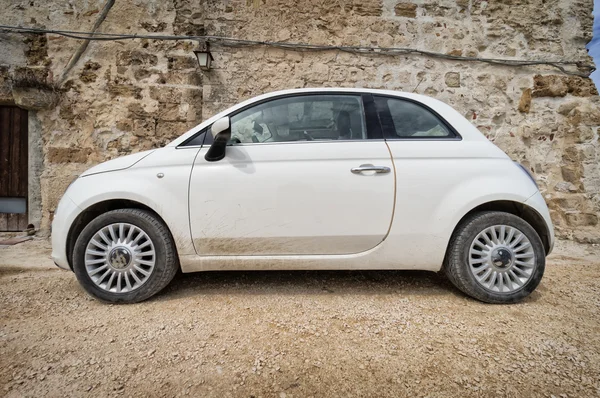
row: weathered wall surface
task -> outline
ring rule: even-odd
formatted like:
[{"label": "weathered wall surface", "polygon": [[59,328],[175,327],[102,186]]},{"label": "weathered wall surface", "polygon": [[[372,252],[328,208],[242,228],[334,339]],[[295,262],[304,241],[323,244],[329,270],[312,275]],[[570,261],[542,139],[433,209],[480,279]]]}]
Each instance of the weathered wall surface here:
[{"label": "weathered wall surface", "polygon": [[[213,45],[213,70],[201,72],[192,53],[197,43],[142,40],[91,43],[54,98],[46,87],[56,84],[80,41],[50,35],[0,35],[0,100],[20,102],[35,108],[42,128],[44,169],[41,180],[43,228],[47,228],[58,199],[69,182],[84,169],[109,158],[162,145],[223,108],[258,94],[278,89],[317,86],[368,87],[412,91],[433,96],[451,104],[512,157],[529,167],[535,174],[551,208],[558,235],[584,241],[600,241],[600,152],[599,147],[600,99],[590,80],[566,75],[548,67],[515,68],[411,56],[369,56],[336,51],[296,51],[262,47],[229,47]],[[564,59],[590,62],[584,47],[591,38],[592,0],[445,0],[382,1],[248,0],[194,2],[190,0],[160,1],[116,1],[99,31],[127,33],[208,34],[260,40],[300,42],[317,44],[413,47],[457,55],[525,59]],[[0,22],[6,24],[78,30],[91,29],[104,1],[41,2],[0,0],[4,10]],[[47,101],[39,107],[33,99]]]}]

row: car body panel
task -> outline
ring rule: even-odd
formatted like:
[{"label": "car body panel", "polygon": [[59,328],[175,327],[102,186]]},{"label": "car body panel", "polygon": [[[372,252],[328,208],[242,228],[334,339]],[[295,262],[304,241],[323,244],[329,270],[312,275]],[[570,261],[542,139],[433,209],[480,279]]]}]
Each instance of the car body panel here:
[{"label": "car body panel", "polygon": [[66,192],[59,202],[54,214],[52,225],[51,241],[52,245],[52,251],[51,256],[57,266],[63,269],[69,270],[70,267],[66,250],[67,238],[71,227],[73,223],[82,210],[77,206]]},{"label": "car body panel", "polygon": [[546,225],[548,234],[549,246],[548,250],[545,255],[549,255],[552,251],[554,246],[555,240],[555,235],[552,222],[548,208],[546,203],[540,191],[536,191],[533,195],[524,202],[525,205],[535,210],[537,214],[541,216],[544,220]]},{"label": "car body panel", "polygon": [[[272,143],[230,146],[227,150],[227,156],[219,162],[207,162],[202,155],[206,148],[197,157],[192,174],[190,188],[190,216],[192,235],[198,255],[334,254],[345,254],[362,252],[373,248],[383,240],[388,232],[393,214],[395,181],[389,150],[383,140],[359,141],[343,141]],[[387,167],[390,173],[366,172],[355,174],[350,169],[366,164]]]},{"label": "car body panel", "polygon": [[[59,218],[55,216],[52,227],[53,243],[53,260],[61,265],[66,263],[66,249],[67,235],[71,225],[78,215],[97,203],[113,200],[128,200],[139,203],[155,211],[164,221],[170,230],[180,255],[195,254],[190,236],[188,211],[188,185],[193,161],[199,148],[179,149],[166,146],[147,155],[130,168],[98,173],[80,177],[72,183],[61,200],[58,209]],[[69,215],[63,218],[62,207],[66,207],[71,200],[76,207],[69,206]],[[163,175],[160,179],[159,174]]]},{"label": "car body panel", "polygon": [[[499,200],[509,200],[524,203],[538,190],[528,177],[505,155],[492,151],[496,157],[478,158],[473,153],[484,152],[486,145],[473,145],[470,150],[461,151],[462,158],[451,159],[447,157],[427,160],[419,154],[432,142],[418,141],[399,141],[395,143],[388,141],[390,147],[402,145],[401,149],[391,150],[401,156],[394,156],[397,185],[395,210],[390,232],[383,242],[371,249],[360,253],[336,255],[279,256],[188,256],[182,259],[181,264],[184,271],[273,269],[284,270],[329,269],[414,269],[440,271],[448,243],[456,225],[468,212],[482,204]],[[447,153],[452,153],[452,146],[456,141],[440,141],[433,144],[449,145]],[[542,206],[538,211],[545,212]]]},{"label": "car body panel", "polygon": [[[270,93],[241,103],[203,122],[163,148],[104,163],[87,171],[70,186],[60,202],[53,223],[53,258],[60,267],[68,267],[66,248],[67,237],[73,223],[84,210],[103,201],[125,199],[140,203],[150,208],[164,220],[174,238],[183,272],[211,270],[299,269],[418,269],[436,271],[440,269],[451,235],[461,219],[479,205],[498,200],[521,203],[534,209],[546,222],[552,247],[555,238],[547,206],[532,180],[498,148],[490,142],[465,118],[449,106],[430,97],[384,90],[350,89],[302,89]],[[180,145],[220,118],[254,103],[283,95],[299,95],[331,92],[388,95],[420,102],[434,111],[459,133],[460,137],[449,139],[436,138],[371,140],[350,143],[341,141],[249,144],[228,147],[226,157],[219,162],[207,163],[203,157],[208,148]],[[390,166],[390,174],[374,176],[353,175],[349,169],[364,163]],[[203,245],[202,236],[207,233],[225,244],[225,250]],[[239,240],[248,237],[261,244],[240,248]],[[283,245],[265,245],[266,241],[294,237]],[[354,151],[353,145],[362,145],[374,151]],[[308,175],[315,185],[297,179]],[[289,198],[279,210],[278,198]],[[266,179],[258,178],[257,170],[266,173]],[[359,188],[353,188],[353,181],[365,184]],[[333,189],[337,184],[344,188],[342,193]],[[289,224],[297,226],[290,236]],[[233,245],[226,243],[237,238]]]},{"label": "car body panel", "polygon": [[126,169],[134,165],[141,160],[155,151],[153,150],[149,150],[141,152],[135,153],[110,160],[99,164],[87,170],[79,176],[83,177],[100,173],[121,170]]}]

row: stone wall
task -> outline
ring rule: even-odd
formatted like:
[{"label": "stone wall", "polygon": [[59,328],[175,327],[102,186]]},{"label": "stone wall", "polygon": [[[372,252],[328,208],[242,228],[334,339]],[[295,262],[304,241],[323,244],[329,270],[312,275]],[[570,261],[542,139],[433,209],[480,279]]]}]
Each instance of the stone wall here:
[{"label": "stone wall", "polygon": [[[0,101],[25,103],[36,111],[42,128],[44,169],[41,179],[42,201],[42,228],[47,228],[60,196],[73,177],[102,160],[162,145],[223,108],[258,94],[279,89],[303,87],[373,87],[416,92],[439,98],[456,108],[495,143],[533,171],[550,206],[559,236],[600,243],[600,153],[599,148],[600,98],[590,80],[566,75],[550,67],[511,67],[413,56],[360,55],[337,51],[297,51],[266,47],[233,47],[212,44],[213,70],[201,72],[191,51],[198,45],[192,41],[137,40],[116,42],[92,42],[60,87],[55,86],[81,41],[50,35],[4,35],[0,35]],[[260,40],[302,42],[314,44],[412,47],[456,55],[524,59],[564,59],[590,62],[584,46],[591,38],[592,0],[426,0],[400,1],[348,0],[329,2],[318,0],[243,0],[194,2],[190,0],[158,1],[116,1],[99,30],[104,32],[218,35]],[[0,15],[0,23],[77,30],[90,30],[104,5],[103,1],[40,2],[0,0],[0,4],[6,12]],[[43,98],[45,104],[30,104],[31,99]]]}]

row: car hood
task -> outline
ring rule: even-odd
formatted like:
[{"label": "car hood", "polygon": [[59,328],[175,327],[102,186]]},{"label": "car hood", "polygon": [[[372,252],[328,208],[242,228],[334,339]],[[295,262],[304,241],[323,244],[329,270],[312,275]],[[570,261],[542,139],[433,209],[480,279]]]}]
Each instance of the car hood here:
[{"label": "car hood", "polygon": [[147,151],[139,152],[114,159],[104,162],[93,167],[87,170],[80,176],[83,177],[95,174],[114,171],[126,169],[132,166],[156,150],[149,150]]}]

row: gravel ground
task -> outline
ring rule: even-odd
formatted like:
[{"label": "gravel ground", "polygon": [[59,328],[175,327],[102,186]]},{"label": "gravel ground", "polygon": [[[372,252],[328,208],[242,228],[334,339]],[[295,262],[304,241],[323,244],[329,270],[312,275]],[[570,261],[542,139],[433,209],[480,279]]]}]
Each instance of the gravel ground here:
[{"label": "gravel ground", "polygon": [[585,397],[600,396],[600,248],[560,242],[548,262],[546,274],[538,290],[522,304],[505,306],[481,304],[460,294],[440,275],[423,272],[221,272],[179,275],[165,291],[149,301],[134,305],[104,305],[84,294],[72,273],[55,268],[49,259],[49,242],[38,239],[10,247],[0,248],[0,396],[217,396],[221,397],[422,396],[436,397],[527,396]]}]

